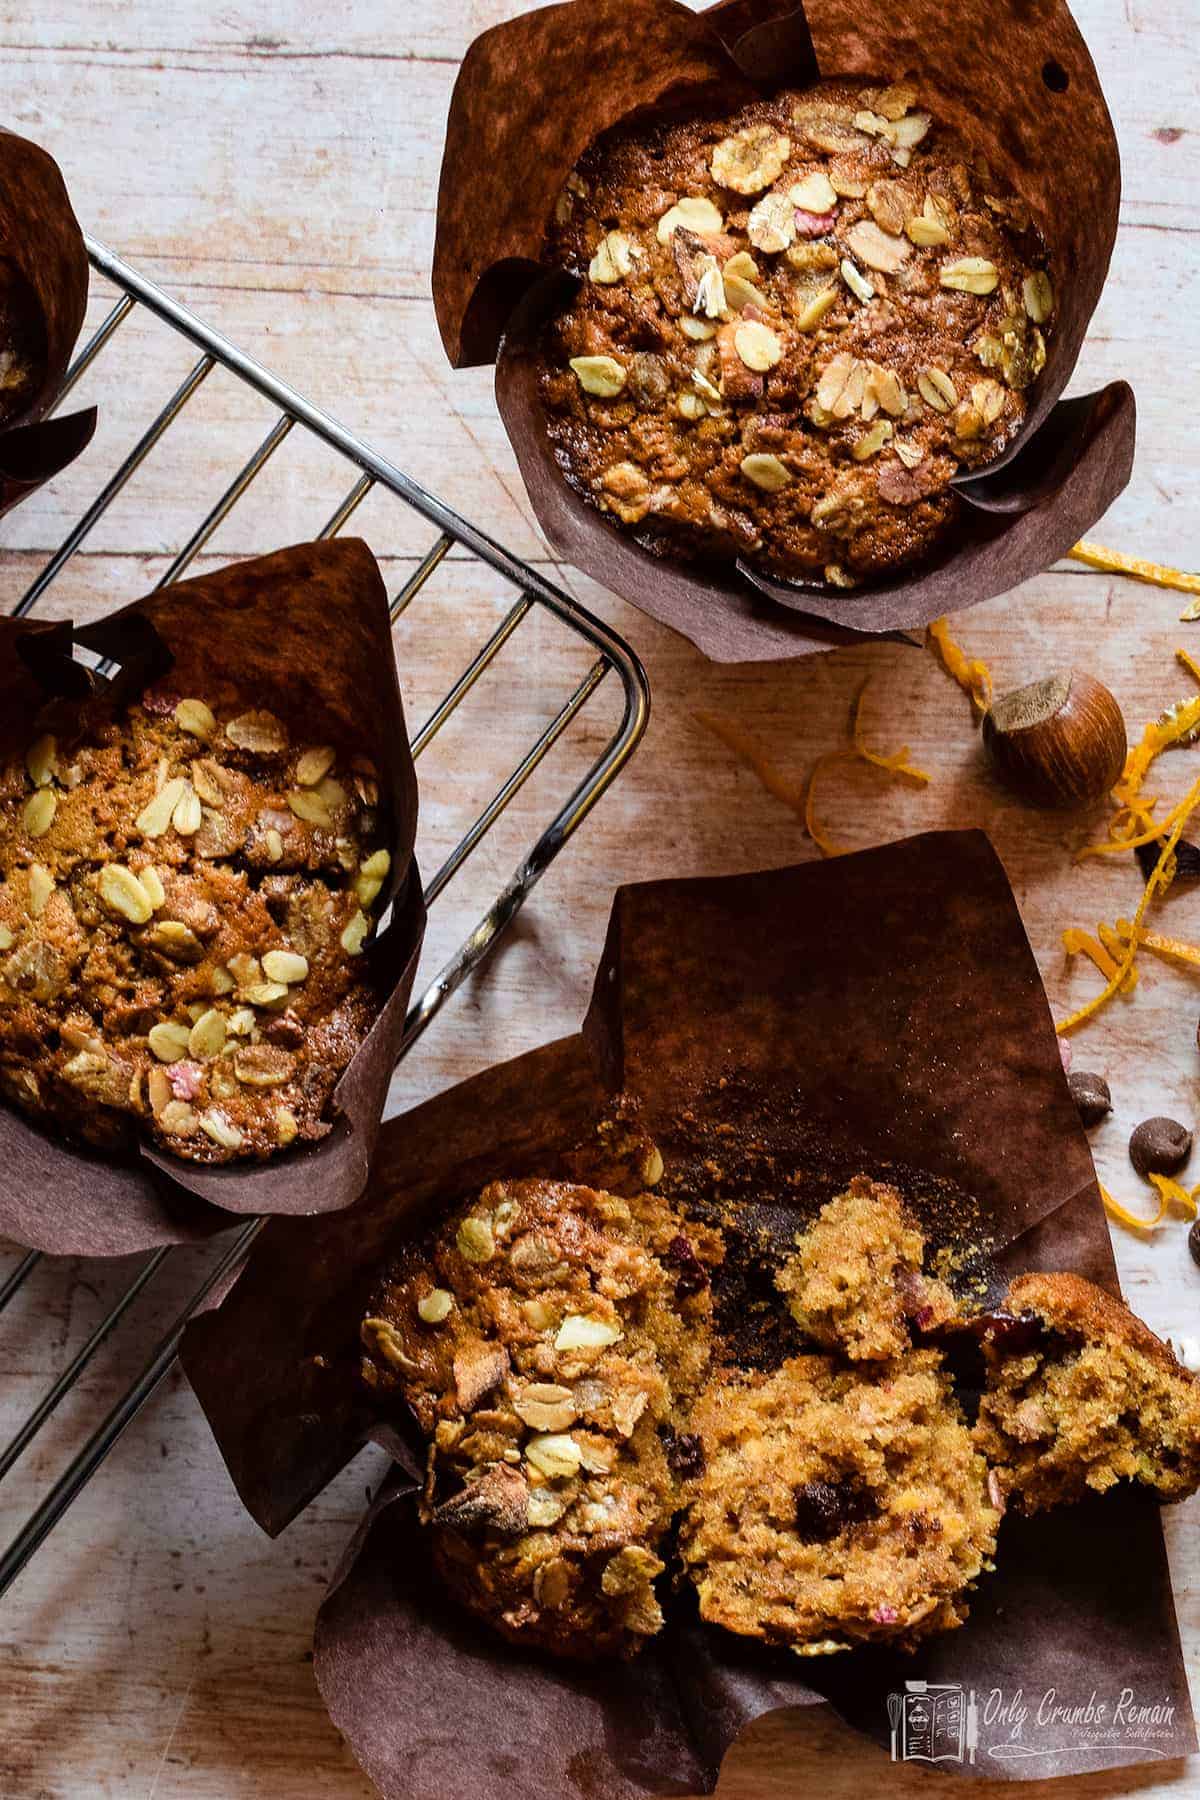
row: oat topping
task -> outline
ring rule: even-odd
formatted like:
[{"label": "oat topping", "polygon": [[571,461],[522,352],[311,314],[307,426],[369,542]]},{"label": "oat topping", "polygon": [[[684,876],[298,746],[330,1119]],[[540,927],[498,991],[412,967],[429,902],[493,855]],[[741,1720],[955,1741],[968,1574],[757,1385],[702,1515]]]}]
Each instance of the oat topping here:
[{"label": "oat topping", "polygon": [[38,1121],[108,1150],[126,1149],[139,1132],[177,1155],[205,1163],[267,1157],[296,1140],[316,1140],[328,1133],[331,1091],[376,1016],[378,1001],[363,954],[391,859],[379,833],[377,776],[363,761],[299,739],[277,715],[261,708],[219,717],[204,699],[151,692],[121,712],[99,698],[77,709],[54,703],[51,724],[0,766],[0,1092]]},{"label": "oat topping", "polygon": [[541,389],[550,435],[566,478],[651,548],[668,554],[745,558],[782,577],[856,584],[919,560],[954,523],[953,476],[982,468],[1009,445],[1025,415],[1027,393],[1043,367],[1057,299],[1043,244],[1023,206],[922,103],[916,81],[869,87],[843,80],[753,103],[735,115],[613,130],[586,153],[548,232],[545,257],[586,277],[574,301],[544,329]]}]

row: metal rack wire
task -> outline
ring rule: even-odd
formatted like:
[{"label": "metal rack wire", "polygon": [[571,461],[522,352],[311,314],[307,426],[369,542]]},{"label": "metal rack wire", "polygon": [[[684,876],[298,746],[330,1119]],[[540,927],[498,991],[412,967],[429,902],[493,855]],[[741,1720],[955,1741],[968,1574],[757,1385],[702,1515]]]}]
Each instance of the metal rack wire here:
[{"label": "metal rack wire", "polygon": [[[409,1011],[401,1054],[406,1053],[469,974],[478,967],[566,842],[621,770],[644,733],[649,707],[648,682],[637,656],[606,625],[218,333],[205,325],[103,245],[87,240],[93,270],[117,290],[115,303],[68,371],[59,405],[104,352],[135,308],[196,348],[199,358],[50,556],[13,611],[21,617],[34,609],[212,372],[223,368],[256,393],[276,414],[272,425],[172,560],[157,586],[180,579],[295,429],[309,433],[351,465],[356,477],[318,534],[325,538],[339,532],[372,490],[381,489],[435,527],[437,535],[390,603],[393,623],[404,614],[455,546],[488,567],[516,591],[509,609],[411,738],[413,757],[420,756],[532,613],[549,613],[595,653],[589,668],[434,873],[425,890],[427,905],[435,902],[610,675],[621,683],[623,706],[619,724],[523,856],[516,870]],[[0,1558],[0,1595],[6,1591],[174,1365],[181,1333],[188,1319],[241,1263],[264,1222],[256,1219],[237,1228],[220,1258],[172,1321],[139,1373],[45,1494]],[[174,1251],[160,1248],[150,1256],[0,1452],[0,1482],[8,1474]],[[20,1259],[0,1283],[1,1313],[43,1259],[33,1251]]]}]

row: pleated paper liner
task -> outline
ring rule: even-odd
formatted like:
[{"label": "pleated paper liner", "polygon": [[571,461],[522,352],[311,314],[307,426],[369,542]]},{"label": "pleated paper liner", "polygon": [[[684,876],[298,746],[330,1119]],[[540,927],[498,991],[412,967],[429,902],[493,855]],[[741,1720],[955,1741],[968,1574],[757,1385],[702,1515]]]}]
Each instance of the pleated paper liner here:
[{"label": "pleated paper liner", "polygon": [[[1014,1777],[1070,1773],[1188,1752],[1195,1742],[1157,1507],[1133,1495],[1002,1526],[997,1573],[982,1577],[968,1624],[907,1658],[872,1651],[799,1661],[701,1626],[685,1598],[670,1606],[668,1630],[629,1665],[569,1667],[510,1648],[451,1602],[434,1580],[409,1489],[422,1461],[415,1435],[358,1384],[358,1322],[385,1260],[495,1178],[588,1175],[599,1122],[621,1106],[662,1149],[664,1190],[683,1205],[719,1201],[723,1218],[781,1242],[855,1171],[896,1180],[934,1240],[969,1245],[995,1296],[1023,1268],[1071,1268],[1116,1291],[1116,1274],[1088,1146],[1067,1089],[1051,1017],[1010,887],[983,834],[933,833],[874,851],[760,875],[649,883],[618,891],[590,1008],[580,1034],[493,1068],[384,1126],[367,1193],[351,1216],[271,1221],[223,1307],[188,1326],[183,1361],[246,1506],[268,1532],[278,1533],[372,1437],[391,1450],[397,1465],[339,1568],[317,1621],[315,1674],[334,1722],[386,1800],[611,1800],[712,1790],[725,1749],[749,1720],[774,1708],[826,1699],[872,1739],[889,1743],[888,1695],[914,1677],[976,1689],[1134,1690],[1173,1707],[1171,1728],[1147,1743],[1094,1743],[1065,1728],[1037,1734],[1038,1760],[980,1756],[973,1773]],[[736,1319],[742,1295],[734,1279],[718,1278],[720,1317]]]},{"label": "pleated paper liner", "polygon": [[215,709],[235,705],[272,710],[304,741],[331,743],[341,755],[365,754],[380,771],[381,805],[393,864],[378,913],[392,900],[392,919],[365,952],[383,1001],[377,1018],[334,1089],[332,1131],[319,1143],[283,1153],[264,1163],[204,1167],[144,1143],[124,1160],[69,1143],[0,1102],[0,1237],[55,1254],[115,1255],[207,1235],[230,1224],[230,1215],[321,1213],[351,1205],[363,1189],[401,1039],[426,918],[413,854],[418,795],[391,641],[387,594],[374,556],[360,539],[335,539],[284,550],[161,590],[86,628],[6,620],[0,630],[0,708],[5,752],[22,752],[34,734],[31,724],[48,695],[76,692],[92,679],[71,656],[72,641],[121,665],[114,678],[123,696],[134,697],[154,682],[207,700]]},{"label": "pleated paper liner", "polygon": [[[667,0],[569,0],[496,26],[470,45],[453,94],[439,196],[432,288],[443,342],[455,367],[495,360],[498,404],[541,528],[557,553],[722,661],[784,659],[869,637],[922,628],[934,618],[1008,590],[1048,567],[1094,524],[1129,480],[1135,431],[1134,396],[1123,381],[1064,406],[1061,400],[1104,283],[1116,231],[1121,175],[1115,135],[1092,60],[1063,0],[967,0],[955,6],[928,0],[897,6],[878,0],[815,0],[796,10],[781,0],[729,0],[697,15]],[[730,111],[759,92],[839,76],[890,80],[912,70],[938,117],[959,131],[1028,205],[1051,250],[1058,312],[1028,416],[1012,450],[981,474],[957,478],[963,519],[932,559],[875,586],[850,591],[782,582],[742,564],[671,560],[643,548],[569,486],[549,447],[533,362],[535,336],[549,308],[561,305],[573,279],[540,264],[546,224],[569,170],[597,135],[623,121],[714,101]]]},{"label": "pleated paper liner", "polygon": [[97,424],[95,407],[51,421],[44,418],[60,387],[83,322],[88,291],[89,265],[83,238],[57,164],[37,145],[0,127],[0,259],[21,306],[32,343],[36,345],[34,386],[24,410],[0,430],[0,514],[4,513],[74,459],[88,445]]}]

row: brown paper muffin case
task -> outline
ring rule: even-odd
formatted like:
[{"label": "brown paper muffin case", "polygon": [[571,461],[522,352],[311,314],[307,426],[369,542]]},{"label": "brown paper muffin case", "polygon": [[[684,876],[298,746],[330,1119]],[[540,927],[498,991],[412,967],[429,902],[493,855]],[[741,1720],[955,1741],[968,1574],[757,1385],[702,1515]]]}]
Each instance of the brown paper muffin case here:
[{"label": "brown paper muffin case", "polygon": [[[895,7],[878,0],[813,0],[801,9],[780,0],[728,0],[697,15],[668,0],[568,0],[494,27],[470,45],[453,95],[440,186],[432,288],[443,342],[455,366],[495,360],[497,401],[539,524],[557,553],[722,661],[783,659],[930,621],[1012,588],[1050,565],[1095,523],[1130,479],[1135,429],[1133,393],[1120,381],[1066,408],[1061,402],[1104,282],[1115,238],[1120,191],[1119,157],[1112,123],[1088,51],[1063,0],[967,0],[953,7],[931,0]],[[964,521],[935,559],[873,587],[850,591],[784,584],[747,567],[670,561],[644,550],[567,485],[547,442],[533,362],[533,340],[548,307],[562,304],[565,285],[538,262],[554,198],[583,149],[601,132],[631,116],[719,97],[731,109],[760,90],[833,76],[894,77],[911,70],[921,78],[940,117],[962,132],[1028,204],[1050,247],[1058,299],[1056,325],[1029,415],[1012,449],[982,474],[957,479]]]},{"label": "brown paper muffin case", "polygon": [[[619,890],[583,1031],[487,1071],[384,1126],[366,1194],[350,1216],[271,1221],[223,1307],[188,1326],[182,1359],[245,1503],[266,1531],[279,1532],[371,1436],[386,1444],[398,1465],[350,1548],[317,1620],[316,1675],[333,1720],[386,1800],[558,1800],[563,1794],[602,1800],[711,1791],[725,1748],[749,1720],[775,1707],[826,1698],[867,1735],[888,1744],[887,1695],[910,1678],[957,1683],[965,1690],[1132,1688],[1172,1708],[1170,1727],[1147,1743],[1085,1743],[1067,1729],[1038,1735],[1036,1761],[982,1751],[971,1773],[1014,1778],[1063,1774],[1186,1753],[1195,1743],[1157,1508],[1134,1495],[1002,1527],[997,1574],[982,1577],[968,1624],[907,1658],[859,1652],[824,1660],[769,1654],[700,1625],[681,1600],[666,1631],[630,1666],[570,1669],[508,1649],[434,1586],[409,1490],[420,1457],[415,1440],[379,1415],[357,1382],[357,1324],[383,1259],[495,1177],[575,1175],[598,1120],[621,1091],[664,1154],[663,1189],[682,1202],[713,1200],[786,1242],[798,1223],[858,1170],[897,1181],[933,1240],[971,1243],[996,1295],[1021,1268],[1073,1268],[1115,1291],[1115,1269],[1090,1154],[1065,1082],[1051,1016],[1008,881],[985,835],[939,832],[840,859],[762,874],[644,884]],[[777,1183],[763,1198],[763,1156],[797,1180]],[[736,1317],[738,1289],[718,1287],[718,1304]]]},{"label": "brown paper muffin case", "polygon": [[114,679],[135,693],[169,666],[171,682],[216,704],[248,699],[297,722],[376,762],[390,816],[392,870],[379,908],[392,901],[392,919],[368,951],[385,998],[375,1023],[334,1089],[334,1129],[320,1143],[257,1165],[199,1166],[144,1145],[132,1160],[111,1159],[53,1137],[7,1105],[0,1106],[0,1237],[55,1254],[115,1255],[203,1236],[230,1224],[230,1214],[319,1213],[350,1205],[362,1192],[401,1038],[424,931],[425,913],[414,856],[417,792],[391,640],[387,596],[375,559],[363,541],[349,538],[298,546],[165,588],[78,632],[61,623],[6,620],[0,623],[0,712],[4,750],[23,749],[46,693],[66,691],[81,669],[69,656],[70,639],[123,665]]},{"label": "brown paper muffin case", "polygon": [[24,413],[0,431],[0,515],[72,461],[88,445],[97,424],[95,407],[55,420],[44,419],[59,390],[83,322],[88,291],[89,267],[84,241],[57,164],[44,149],[0,127],[0,261],[9,264],[32,299],[44,333],[44,355],[36,388]]}]

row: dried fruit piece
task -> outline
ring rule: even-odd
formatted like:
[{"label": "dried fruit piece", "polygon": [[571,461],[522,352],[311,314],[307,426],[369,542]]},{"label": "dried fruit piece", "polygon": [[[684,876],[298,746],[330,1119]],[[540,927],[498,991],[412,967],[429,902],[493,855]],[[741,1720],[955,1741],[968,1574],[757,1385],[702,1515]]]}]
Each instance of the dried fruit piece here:
[{"label": "dried fruit piece", "polygon": [[722,232],[724,224],[723,215],[711,200],[702,196],[684,196],[663,214],[658,222],[656,235],[659,243],[665,246],[670,243],[673,234],[679,227],[702,236],[715,236]]},{"label": "dried fruit piece", "polygon": [[791,152],[790,140],[778,133],[770,125],[753,125],[745,128],[717,144],[712,153],[710,168],[714,181],[742,195],[756,194],[771,186],[781,174]]},{"label": "dried fruit piece", "polygon": [[769,453],[750,453],[741,460],[740,466],[742,474],[755,486],[768,493],[778,492],[792,482],[792,476],[779,458]]},{"label": "dried fruit piece", "polygon": [[982,296],[992,293],[998,285],[999,276],[995,265],[987,259],[973,256],[963,258],[942,265],[939,271],[939,282],[942,287]]},{"label": "dried fruit piece", "polygon": [[616,359],[608,355],[571,357],[569,364],[584,391],[597,397],[612,398],[621,392],[626,382],[626,370]]}]

